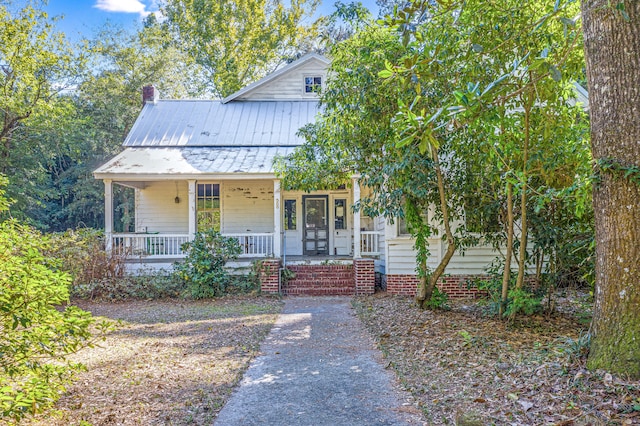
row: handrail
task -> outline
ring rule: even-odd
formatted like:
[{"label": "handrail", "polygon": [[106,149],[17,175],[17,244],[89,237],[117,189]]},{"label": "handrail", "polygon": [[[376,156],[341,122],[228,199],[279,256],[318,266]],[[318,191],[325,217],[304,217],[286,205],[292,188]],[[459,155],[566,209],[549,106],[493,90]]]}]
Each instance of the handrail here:
[{"label": "handrail", "polygon": [[377,256],[381,254],[380,247],[380,237],[385,234],[381,231],[360,231],[360,251],[361,255],[366,256]]}]

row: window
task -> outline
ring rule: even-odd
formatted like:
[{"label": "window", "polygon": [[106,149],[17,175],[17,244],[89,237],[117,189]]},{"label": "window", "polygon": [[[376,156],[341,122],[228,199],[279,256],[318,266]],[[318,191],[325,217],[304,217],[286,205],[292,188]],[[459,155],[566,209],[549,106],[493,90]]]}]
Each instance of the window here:
[{"label": "window", "polygon": [[197,196],[196,200],[197,208],[197,230],[202,231],[208,229],[213,229],[220,232],[220,184],[206,183],[202,184],[198,183],[197,186]]},{"label": "window", "polygon": [[318,76],[308,76],[304,78],[304,94],[310,94],[319,93],[322,87],[322,77]]},{"label": "window", "polygon": [[408,228],[408,224],[405,219],[406,218],[397,218],[398,230],[398,236],[404,236],[411,235],[411,234]]},{"label": "window", "polygon": [[284,226],[285,230],[296,230],[296,200],[284,200]]},{"label": "window", "polygon": [[334,199],[334,210],[335,230],[341,230],[346,229],[346,199]]}]

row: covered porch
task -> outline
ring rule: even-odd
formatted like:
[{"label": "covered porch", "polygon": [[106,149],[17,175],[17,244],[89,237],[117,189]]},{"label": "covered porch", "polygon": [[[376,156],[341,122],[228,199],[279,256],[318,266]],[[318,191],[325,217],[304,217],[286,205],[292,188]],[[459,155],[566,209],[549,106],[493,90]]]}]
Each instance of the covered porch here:
[{"label": "covered porch", "polygon": [[[241,248],[240,260],[271,258],[290,260],[332,260],[381,256],[384,233],[382,229],[377,230],[373,219],[353,211],[352,206],[360,200],[360,189],[357,179],[353,179],[351,186],[311,193],[283,191],[279,179],[254,176],[206,176],[190,179],[177,179],[174,175],[153,179],[103,179],[105,190],[105,234],[107,251],[129,258],[131,262],[148,263],[173,263],[186,255],[181,248],[182,244],[193,239],[199,228],[210,227],[219,230],[223,235],[237,240]],[[120,185],[134,189],[135,199],[133,232],[114,232],[114,208],[113,185]]]}]

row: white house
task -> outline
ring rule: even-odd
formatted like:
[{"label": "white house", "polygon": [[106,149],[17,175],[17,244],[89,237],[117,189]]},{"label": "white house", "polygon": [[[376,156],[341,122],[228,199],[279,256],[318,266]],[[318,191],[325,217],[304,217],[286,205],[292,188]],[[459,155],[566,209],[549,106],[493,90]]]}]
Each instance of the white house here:
[{"label": "white house", "polygon": [[[305,141],[295,134],[302,126],[313,121],[319,110],[317,92],[325,82],[329,60],[317,54],[309,54],[221,100],[161,100],[152,87],[145,87],[142,111],[124,142],[124,151],[96,170],[93,175],[105,184],[105,231],[108,250],[129,254],[136,265],[168,266],[184,257],[180,245],[193,237],[197,230],[212,226],[225,235],[237,238],[243,250],[239,260],[246,262],[263,258],[267,266],[262,291],[292,294],[338,294],[373,293],[375,272],[386,280],[388,292],[411,295],[416,292],[415,254],[411,237],[383,219],[365,217],[350,208],[360,197],[361,190],[356,177],[348,185],[330,190],[307,193],[282,190],[273,168],[273,158],[288,154]],[[463,256],[456,254],[447,269],[441,287],[454,296],[476,294],[461,284],[468,277],[482,274],[497,254],[489,246],[469,248]],[[113,184],[135,188],[135,233],[113,233]],[[431,266],[436,266],[446,248],[442,239],[430,239]],[[296,271],[296,277],[281,288],[278,269],[285,266]]]}]

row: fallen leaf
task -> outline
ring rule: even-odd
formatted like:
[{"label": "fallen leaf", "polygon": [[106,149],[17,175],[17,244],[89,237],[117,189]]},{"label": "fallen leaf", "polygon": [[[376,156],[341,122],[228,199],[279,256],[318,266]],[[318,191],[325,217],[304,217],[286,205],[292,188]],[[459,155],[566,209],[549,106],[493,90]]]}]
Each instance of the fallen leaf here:
[{"label": "fallen leaf", "polygon": [[534,404],[528,401],[524,400],[519,400],[518,402],[522,407],[525,412],[531,409],[534,405]]}]

